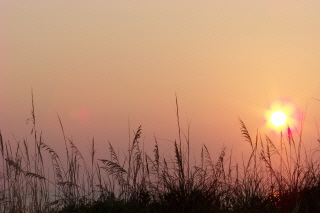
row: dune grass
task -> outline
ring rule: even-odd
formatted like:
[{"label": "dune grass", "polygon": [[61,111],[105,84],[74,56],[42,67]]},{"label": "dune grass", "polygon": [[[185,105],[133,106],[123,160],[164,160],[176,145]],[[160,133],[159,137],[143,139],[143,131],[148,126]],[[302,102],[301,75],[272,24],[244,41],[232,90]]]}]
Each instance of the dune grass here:
[{"label": "dune grass", "polygon": [[[29,121],[32,125],[33,146],[25,140],[14,144],[4,139],[0,132],[0,148],[2,168],[0,172],[0,212],[153,212],[287,212],[320,212],[320,171],[318,149],[311,153],[306,151],[300,134],[295,140],[289,127],[278,143],[274,143],[268,136],[258,133],[252,138],[244,123],[239,119],[241,133],[247,145],[251,147],[251,152],[248,159],[238,163],[232,162],[232,154],[227,154],[227,147],[222,147],[220,154],[217,158],[213,159],[207,147],[203,144],[200,156],[200,163],[194,166],[195,162],[190,161],[190,143],[188,134],[184,134],[180,127],[178,102],[176,102],[176,111],[179,139],[173,143],[173,157],[162,157],[156,137],[154,139],[154,149],[152,153],[143,152],[139,141],[142,133],[141,126],[137,128],[132,141],[128,144],[129,148],[121,162],[111,143],[108,144],[109,154],[109,159],[96,159],[95,140],[91,140],[90,159],[85,159],[72,140],[66,137],[61,120],[59,119],[64,140],[60,143],[65,147],[65,156],[61,156],[47,144],[43,140],[41,133],[36,130],[36,118],[32,99],[32,115]],[[44,161],[50,156],[51,162]]]}]

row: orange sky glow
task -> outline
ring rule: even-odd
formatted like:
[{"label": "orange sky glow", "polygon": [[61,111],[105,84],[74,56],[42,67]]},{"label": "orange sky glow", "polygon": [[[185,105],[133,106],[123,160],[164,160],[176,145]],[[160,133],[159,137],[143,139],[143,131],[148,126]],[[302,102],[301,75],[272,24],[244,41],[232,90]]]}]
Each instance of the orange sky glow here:
[{"label": "orange sky glow", "polygon": [[5,138],[12,140],[12,135],[18,139],[30,138],[31,125],[26,125],[26,121],[31,115],[31,88],[33,89],[38,130],[43,132],[44,139],[57,148],[63,145],[58,115],[61,119],[67,135],[85,151],[94,136],[101,154],[109,141],[121,149],[126,149],[130,134],[142,124],[143,135],[141,139],[146,145],[146,149],[154,145],[154,134],[165,150],[171,148],[173,141],[178,138],[175,111],[175,94],[177,94],[182,128],[186,132],[190,122],[190,139],[196,152],[204,142],[213,154],[217,154],[223,144],[238,151],[245,151],[247,145],[241,137],[239,118],[246,124],[249,131],[254,135],[258,131],[278,139],[279,129],[271,127],[268,119],[273,111],[281,108],[288,117],[288,124],[299,132],[303,122],[303,136],[310,145],[317,144],[318,135],[316,123],[320,121],[320,102],[313,98],[320,99],[320,1],[313,0],[307,1],[196,1],[192,2],[162,1],[11,1],[0,1],[0,129]]}]

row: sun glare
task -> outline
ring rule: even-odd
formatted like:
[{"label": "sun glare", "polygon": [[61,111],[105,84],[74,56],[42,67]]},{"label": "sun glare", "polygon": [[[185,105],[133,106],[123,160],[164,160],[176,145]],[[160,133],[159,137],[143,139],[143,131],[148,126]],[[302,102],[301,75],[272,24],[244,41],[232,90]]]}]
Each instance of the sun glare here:
[{"label": "sun glare", "polygon": [[270,121],[274,126],[278,127],[282,126],[286,123],[287,119],[287,117],[283,111],[279,110],[274,112],[273,112],[270,117]]},{"label": "sun glare", "polygon": [[277,133],[284,131],[284,129],[288,127],[293,128],[299,123],[300,119],[300,114],[298,109],[293,103],[293,102],[287,100],[283,100],[281,101],[277,101],[270,104],[266,111],[265,115],[265,119],[266,125],[269,129]]}]

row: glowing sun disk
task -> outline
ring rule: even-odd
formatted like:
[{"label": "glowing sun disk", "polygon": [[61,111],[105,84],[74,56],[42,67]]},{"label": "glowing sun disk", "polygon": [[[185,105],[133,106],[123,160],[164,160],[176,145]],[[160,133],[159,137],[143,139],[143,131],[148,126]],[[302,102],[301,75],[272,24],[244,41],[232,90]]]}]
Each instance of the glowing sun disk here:
[{"label": "glowing sun disk", "polygon": [[278,127],[282,126],[286,123],[287,119],[287,117],[283,111],[279,110],[274,112],[273,112],[270,117],[270,121],[274,126]]}]

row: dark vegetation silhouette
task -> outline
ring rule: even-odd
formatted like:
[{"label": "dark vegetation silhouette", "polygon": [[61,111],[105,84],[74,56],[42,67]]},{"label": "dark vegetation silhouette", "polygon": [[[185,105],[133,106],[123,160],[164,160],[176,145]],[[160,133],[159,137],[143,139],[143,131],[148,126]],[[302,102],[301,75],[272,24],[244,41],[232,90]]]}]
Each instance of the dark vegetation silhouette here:
[{"label": "dark vegetation silhouette", "polygon": [[[72,140],[66,137],[60,117],[58,116],[63,136],[66,156],[61,156],[43,140],[41,132],[37,131],[35,111],[32,95],[32,103],[31,118],[27,120],[32,123],[33,146],[24,140],[13,145],[10,141],[5,141],[0,132],[0,148],[2,168],[0,172],[0,212],[151,212],[174,212],[178,213],[189,212],[314,212],[320,212],[320,173],[318,149],[311,152],[307,151],[301,138],[301,134],[294,138],[289,127],[286,133],[282,135],[279,143],[274,143],[268,136],[258,133],[252,138],[243,121],[239,120],[241,133],[251,150],[249,157],[241,163],[232,163],[232,153],[227,155],[227,148],[223,146],[217,159],[213,159],[207,147],[203,144],[200,156],[200,163],[194,166],[194,162],[190,162],[190,151],[189,130],[186,135],[180,128],[180,123],[178,102],[176,97],[176,113],[179,139],[173,143],[173,157],[160,157],[160,148],[155,136],[153,153],[146,153],[142,151],[139,140],[142,133],[141,126],[137,128],[133,139],[129,144],[129,149],[121,162],[111,143],[108,143],[110,159],[96,159],[95,140],[91,140],[90,159],[85,159]],[[50,155],[51,163],[44,162]]]}]

